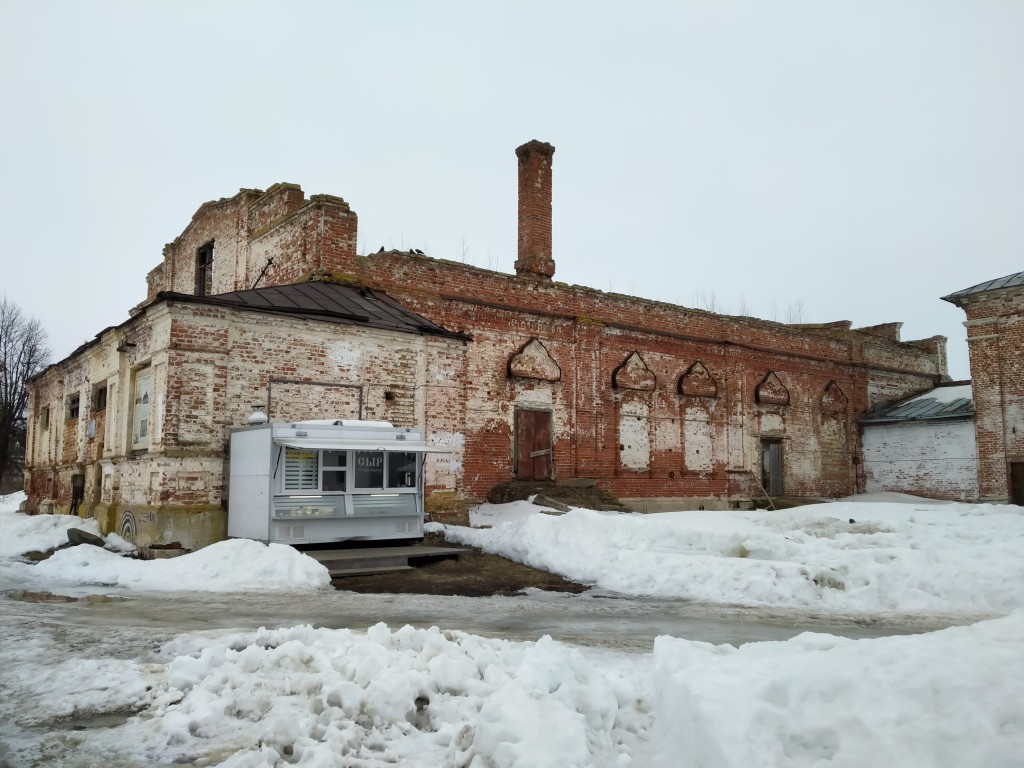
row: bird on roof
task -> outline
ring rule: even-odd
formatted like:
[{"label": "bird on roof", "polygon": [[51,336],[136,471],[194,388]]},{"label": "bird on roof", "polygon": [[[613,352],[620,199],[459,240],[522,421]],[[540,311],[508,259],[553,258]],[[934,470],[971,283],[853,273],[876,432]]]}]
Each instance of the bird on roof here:
[{"label": "bird on roof", "polygon": [[413,249],[413,253],[420,255],[425,255],[423,251],[419,249]]},{"label": "bird on roof", "polygon": [[381,246],[378,251],[377,253],[383,253],[385,249],[384,246]]}]

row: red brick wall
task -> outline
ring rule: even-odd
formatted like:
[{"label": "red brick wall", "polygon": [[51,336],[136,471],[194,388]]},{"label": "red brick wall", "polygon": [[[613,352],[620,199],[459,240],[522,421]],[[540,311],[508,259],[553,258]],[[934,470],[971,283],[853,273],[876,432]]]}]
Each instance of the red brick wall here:
[{"label": "red brick wall", "polygon": [[292,184],[275,184],[266,191],[242,190],[234,197],[206,203],[200,207],[182,234],[164,248],[163,262],[148,274],[148,300],[152,300],[160,290],[195,294],[197,251],[204,245],[214,242],[213,294],[251,289],[259,278],[261,286],[294,282],[315,272],[353,272],[355,263],[357,218],[343,199],[327,195],[315,195],[306,200],[300,186]]},{"label": "red brick wall", "polygon": [[974,401],[976,412],[976,431],[979,459],[978,476],[981,499],[1004,501],[1010,497],[1008,464],[1012,462],[1024,462],[1024,287],[1018,286],[980,294],[966,296],[961,301],[966,314]]},{"label": "red brick wall", "polygon": [[[467,364],[465,493],[480,499],[492,485],[512,477],[513,414],[516,405],[545,405],[553,411],[556,477],[596,477],[620,496],[708,496],[756,492],[750,473],[760,467],[760,434],[783,434],[785,481],[788,494],[834,496],[858,490],[855,457],[860,453],[856,421],[869,407],[874,392],[893,398],[929,388],[945,370],[936,352],[864,332],[822,333],[746,318],[733,318],[557,283],[544,283],[394,251],[359,259],[361,278],[384,289],[417,312],[446,327],[471,333]],[[620,455],[620,410],[624,400],[645,403],[651,450],[645,470],[625,467]],[[508,362],[533,338],[539,339],[563,372],[559,381],[552,382],[509,377]],[[696,471],[686,467],[686,412],[695,406],[707,413],[713,468]],[[613,374],[635,351],[656,378],[654,392],[613,388]],[[689,397],[678,393],[678,379],[699,360],[718,383],[718,398]],[[774,371],[790,392],[790,405],[757,405],[753,391],[769,371]],[[839,412],[822,402],[827,387],[834,382],[846,399]]]},{"label": "red brick wall", "polygon": [[[515,408],[543,408],[552,412],[556,477],[596,477],[621,496],[705,496],[756,493],[761,437],[782,438],[787,494],[833,496],[858,490],[856,420],[878,399],[890,400],[929,388],[946,372],[942,338],[901,344],[895,322],[853,332],[848,325],[791,326],[748,318],[737,318],[554,282],[551,255],[551,147],[534,141],[520,149],[520,277],[398,251],[355,257],[357,217],[339,197],[305,196],[297,185],[283,184],[203,205],[183,234],[165,249],[165,262],[150,273],[150,290],[194,291],[195,250],[215,240],[214,291],[250,289],[269,259],[273,260],[259,286],[290,283],[320,272],[381,288],[430,320],[474,337],[466,346],[426,341],[430,355],[402,351],[403,343],[377,341],[361,350],[359,368],[342,374],[320,336],[301,331],[293,320],[247,313],[231,320],[221,309],[192,306],[176,308],[167,360],[168,389],[163,428],[166,443],[218,449],[226,425],[242,423],[273,377],[314,382],[362,381],[362,416],[418,423],[457,449],[450,458],[431,458],[440,485],[455,486],[468,497],[481,498],[491,486],[512,476]],[[536,377],[509,375],[510,359],[534,339],[538,339],[562,373],[554,378],[548,366]],[[679,394],[679,378],[699,360],[716,382],[715,397]],[[772,371],[791,396],[787,405],[755,403],[755,388]],[[423,400],[415,394],[411,366],[427,367]],[[623,442],[624,436],[636,438],[648,455],[636,457]],[[830,384],[842,392],[841,406],[823,400]],[[613,373],[634,355],[628,374],[615,381]]]}]

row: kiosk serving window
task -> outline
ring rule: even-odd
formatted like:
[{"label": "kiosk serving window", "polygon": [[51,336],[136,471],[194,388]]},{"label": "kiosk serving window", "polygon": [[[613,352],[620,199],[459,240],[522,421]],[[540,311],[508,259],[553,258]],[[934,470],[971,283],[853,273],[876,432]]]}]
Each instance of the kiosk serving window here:
[{"label": "kiosk serving window", "polygon": [[417,454],[412,452],[355,451],[355,482],[354,486],[356,490],[382,490],[415,489],[417,485]]},{"label": "kiosk serving window", "polygon": [[343,492],[347,490],[347,451],[322,451],[321,481],[322,490],[326,492]]},{"label": "kiosk serving window", "polygon": [[318,490],[318,452],[314,450],[304,450],[288,448],[285,453],[284,478],[284,489],[288,491],[297,491]]},{"label": "kiosk serving window", "polygon": [[417,489],[418,456],[416,452],[317,450],[286,448],[284,452],[283,490],[287,492],[308,492],[341,493],[350,492],[349,476],[352,475],[351,491],[412,490]]}]

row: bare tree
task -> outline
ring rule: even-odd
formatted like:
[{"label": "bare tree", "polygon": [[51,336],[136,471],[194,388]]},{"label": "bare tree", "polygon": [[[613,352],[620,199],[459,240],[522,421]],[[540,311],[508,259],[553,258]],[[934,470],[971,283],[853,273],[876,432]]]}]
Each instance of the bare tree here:
[{"label": "bare tree", "polygon": [[698,288],[695,292],[695,301],[697,308],[705,310],[709,312],[715,313],[719,312],[719,305],[715,291],[709,291]]},{"label": "bare tree", "polygon": [[801,299],[797,299],[796,301],[790,304],[787,310],[787,318],[786,322],[790,324],[799,324],[803,323],[804,313],[804,305]]},{"label": "bare tree", "polygon": [[50,351],[47,346],[47,335],[38,319],[26,316],[14,302],[4,297],[0,297],[0,483],[14,476],[23,466],[27,420],[27,398],[26,381],[49,365]]},{"label": "bare tree", "polygon": [[747,317],[751,316],[751,309],[745,294],[741,294],[737,315]]}]

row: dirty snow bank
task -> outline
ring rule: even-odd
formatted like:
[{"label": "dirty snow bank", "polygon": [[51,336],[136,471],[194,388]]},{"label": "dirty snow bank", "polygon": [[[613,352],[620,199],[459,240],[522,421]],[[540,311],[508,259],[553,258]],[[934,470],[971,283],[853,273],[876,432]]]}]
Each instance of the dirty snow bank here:
[{"label": "dirty snow bank", "polygon": [[[96,519],[84,519],[70,515],[36,515],[32,516],[4,509],[0,504],[0,557],[16,557],[32,551],[48,551],[68,543],[67,530],[73,528],[79,528],[89,533],[99,536],[100,532]],[[17,503],[12,507],[17,510]]]},{"label": "dirty snow bank", "polygon": [[5,495],[0,495],[0,513],[7,512],[17,512],[21,503],[27,499],[27,494],[23,491],[19,491]]},{"label": "dirty snow bank", "polygon": [[49,558],[34,565],[9,563],[8,568],[17,569],[20,577],[56,586],[79,585],[99,585],[151,591],[223,591],[320,588],[330,586],[330,577],[327,569],[317,561],[286,545],[276,544],[265,545],[252,540],[236,539],[216,543],[195,552],[173,558],[147,561],[128,559],[94,546],[82,545],[58,551]]},{"label": "dirty snow bank", "polygon": [[658,721],[656,741],[662,756],[677,756],[671,764],[680,768],[745,768],[822,765],[855,767],[876,765],[930,768],[937,766],[984,766],[991,768],[1019,766],[1024,743],[1024,611],[1005,618],[923,635],[857,641],[809,632],[785,642],[761,642],[737,648],[659,637],[654,652]]},{"label": "dirty snow bank", "polygon": [[[664,637],[657,639],[652,656],[579,649],[550,640],[518,643],[432,629],[373,627],[364,632],[303,626],[238,633],[183,634],[162,647],[154,664],[117,659],[67,658],[55,666],[46,653],[30,653],[21,642],[0,646],[0,680],[11,690],[39,690],[28,706],[0,699],[0,713],[21,727],[47,724],[55,717],[137,711],[125,724],[76,733],[76,765],[193,763],[231,768],[283,768],[295,764],[314,766],[489,766],[493,768],[770,768],[819,765],[930,768],[941,766],[1015,767],[1024,749],[1024,652],[1024,611],[1004,619],[922,635],[855,641],[817,634],[735,648]],[[11,757],[29,757],[60,748],[61,730],[33,731],[11,747]],[[59,693],[69,679],[74,693]]]},{"label": "dirty snow bank", "polygon": [[[263,543],[242,539],[219,542],[193,553],[167,559],[144,561],[125,558],[117,554],[134,551],[135,547],[116,534],[106,536],[106,549],[83,544],[54,552],[49,558],[33,565],[8,560],[2,563],[4,570],[30,582],[44,582],[51,586],[108,586],[151,591],[229,591],[267,589],[302,589],[327,587],[330,583],[329,571],[317,561],[286,545]],[[0,510],[0,558],[12,558],[31,551],[47,551],[68,543],[67,532],[69,528],[80,528],[96,535],[100,533],[97,521],[69,515],[30,515]]]},{"label": "dirty snow bank", "polygon": [[675,597],[726,603],[862,613],[901,612],[938,612],[971,615],[1004,614],[1024,605],[1024,508],[1006,505],[934,504],[920,500],[915,503],[829,503],[782,511],[718,512],[681,512],[639,515],[574,509],[562,516],[539,514],[522,516],[519,508],[507,523],[491,509],[488,516],[495,528],[477,529],[449,526],[445,529],[448,540],[473,546],[606,589],[633,595]]},{"label": "dirty snow bank", "polygon": [[641,694],[622,668],[634,669],[637,660],[611,655],[599,666],[574,649],[545,638],[535,643],[515,643],[436,629],[395,629],[379,624],[364,632],[298,626],[210,638],[203,634],[181,636],[163,649],[168,661],[162,674],[149,678],[153,688],[134,703],[143,713],[121,727],[97,734],[93,747],[146,764],[188,762],[216,753],[225,768],[344,765],[379,766],[489,765],[522,768],[584,768],[625,766],[640,734],[651,725],[651,717],[637,708]]}]

